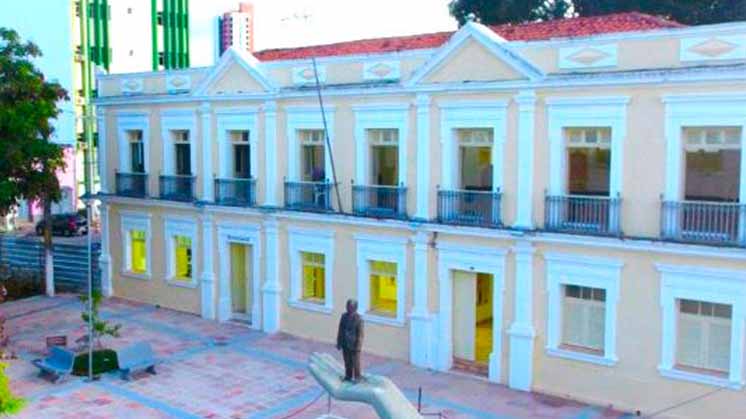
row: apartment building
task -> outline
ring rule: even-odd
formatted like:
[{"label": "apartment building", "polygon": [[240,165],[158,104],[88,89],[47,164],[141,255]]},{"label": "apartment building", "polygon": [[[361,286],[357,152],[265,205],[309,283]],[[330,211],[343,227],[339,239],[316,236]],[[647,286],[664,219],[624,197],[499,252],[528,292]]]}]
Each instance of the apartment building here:
[{"label": "apartment building", "polygon": [[[105,294],[181,310],[219,321],[242,321],[257,329],[333,341],[346,298],[357,298],[366,323],[366,350],[441,371],[457,369],[521,390],[539,391],[648,414],[723,388],[666,414],[684,417],[730,417],[743,406],[746,292],[746,22],[689,27],[637,12],[521,25],[485,26],[471,21],[456,32],[359,41],[255,53],[229,49],[213,68],[99,76],[97,104],[100,134],[103,236],[101,264]],[[323,113],[315,89],[317,75],[322,87]]]}]

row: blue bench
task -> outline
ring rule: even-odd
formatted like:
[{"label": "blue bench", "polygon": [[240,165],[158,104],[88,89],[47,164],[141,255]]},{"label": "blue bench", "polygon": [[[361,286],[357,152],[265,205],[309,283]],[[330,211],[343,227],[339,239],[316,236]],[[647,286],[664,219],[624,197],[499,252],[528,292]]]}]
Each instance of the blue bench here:
[{"label": "blue bench", "polygon": [[74,363],[75,353],[59,347],[51,347],[49,356],[43,359],[37,359],[32,361],[33,364],[40,369],[40,375],[49,374],[53,377],[53,382],[57,382],[61,380],[66,376],[72,372]]},{"label": "blue bench", "polygon": [[132,372],[143,370],[152,374],[156,374],[155,368],[156,362],[152,348],[150,344],[146,342],[139,342],[123,349],[117,352],[118,365],[121,372],[122,379],[127,380],[131,380],[130,376]]}]

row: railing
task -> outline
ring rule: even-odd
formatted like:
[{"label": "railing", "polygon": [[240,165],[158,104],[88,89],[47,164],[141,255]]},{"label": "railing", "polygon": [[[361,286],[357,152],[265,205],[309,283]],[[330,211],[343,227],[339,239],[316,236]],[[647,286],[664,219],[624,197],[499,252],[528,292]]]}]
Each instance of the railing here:
[{"label": "railing", "polygon": [[353,197],[353,213],[359,215],[378,218],[392,218],[403,219],[407,217],[406,204],[407,188],[403,186],[360,185],[353,185],[352,189]]},{"label": "railing", "polygon": [[617,235],[621,233],[620,227],[621,197],[565,195],[547,195],[545,199],[545,229],[551,231],[580,234],[603,235]]},{"label": "railing", "polygon": [[231,206],[254,206],[256,202],[255,186],[257,182],[252,178],[248,179],[230,178],[219,178],[215,180],[215,200],[217,204]]},{"label": "railing", "polygon": [[120,196],[143,198],[148,195],[148,190],[147,186],[148,182],[148,175],[145,173],[124,173],[116,172],[116,194]]},{"label": "railing", "polygon": [[438,190],[438,219],[439,223],[487,227],[497,227],[501,225],[501,199],[502,195],[499,191],[495,192],[489,191],[449,190]]},{"label": "railing", "polygon": [[195,177],[186,175],[161,175],[159,179],[159,184],[160,198],[167,200],[190,202],[195,200],[194,185]]},{"label": "railing", "polygon": [[328,182],[314,182],[294,181],[296,182],[285,181],[285,207],[289,209],[305,211],[320,212],[332,211],[331,199],[333,184]]},{"label": "railing", "polygon": [[682,201],[663,201],[661,208],[661,234],[662,238],[675,241],[700,243],[746,246],[746,204],[730,202]]}]

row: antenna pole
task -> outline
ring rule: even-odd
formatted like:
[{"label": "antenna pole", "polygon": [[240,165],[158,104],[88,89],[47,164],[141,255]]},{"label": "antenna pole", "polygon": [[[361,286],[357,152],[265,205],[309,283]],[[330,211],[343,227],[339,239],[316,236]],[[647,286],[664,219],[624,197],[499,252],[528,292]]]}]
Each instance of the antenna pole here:
[{"label": "antenna pole", "polygon": [[312,57],[312,64],[313,64],[317,95],[321,112],[324,129],[326,145],[330,158],[333,179],[338,205],[339,212],[344,212],[336,174],[336,170],[329,135],[322,94],[321,93],[321,89],[315,57]]}]

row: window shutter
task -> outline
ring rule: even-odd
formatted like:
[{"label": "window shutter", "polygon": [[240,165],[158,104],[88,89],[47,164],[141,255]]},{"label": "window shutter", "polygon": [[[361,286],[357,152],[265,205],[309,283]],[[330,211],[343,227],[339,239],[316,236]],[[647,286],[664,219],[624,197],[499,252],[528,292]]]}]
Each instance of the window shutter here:
[{"label": "window shutter", "polygon": [[575,345],[583,345],[583,341],[582,337],[583,333],[583,307],[581,303],[577,302],[570,298],[566,298],[565,300],[563,316],[563,327],[564,343]]},{"label": "window shutter", "polygon": [[677,346],[678,354],[678,363],[689,366],[700,367],[703,365],[702,347],[704,335],[703,324],[701,320],[695,315],[680,314],[679,319],[679,329]]},{"label": "window shutter", "polygon": [[596,349],[604,349],[605,327],[605,307],[603,303],[594,302],[596,303],[589,303],[587,313],[589,318],[586,320],[589,327],[589,331],[587,343],[587,346]]},{"label": "window shutter", "polygon": [[710,322],[709,326],[709,330],[707,354],[707,364],[705,368],[723,371],[728,371],[730,366],[731,330],[731,324],[730,320],[726,319],[713,318]]}]

